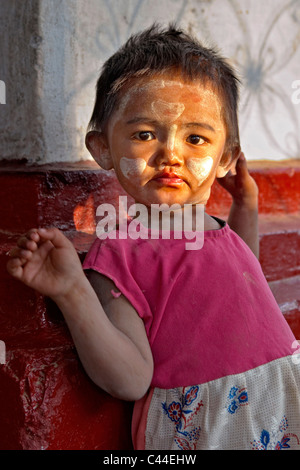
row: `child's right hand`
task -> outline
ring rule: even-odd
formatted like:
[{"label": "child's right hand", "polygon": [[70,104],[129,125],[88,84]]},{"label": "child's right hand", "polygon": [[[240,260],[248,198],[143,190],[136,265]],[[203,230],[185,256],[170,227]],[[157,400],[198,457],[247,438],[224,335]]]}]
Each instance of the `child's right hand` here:
[{"label": "child's right hand", "polygon": [[42,294],[50,297],[54,300],[69,293],[76,285],[79,279],[83,276],[83,272],[79,258],[75,249],[71,242],[56,228],[51,228],[47,229],[33,229],[19,239],[16,246],[9,253],[11,258],[7,264],[7,270],[14,278],[19,280],[28,286],[36,290]]}]

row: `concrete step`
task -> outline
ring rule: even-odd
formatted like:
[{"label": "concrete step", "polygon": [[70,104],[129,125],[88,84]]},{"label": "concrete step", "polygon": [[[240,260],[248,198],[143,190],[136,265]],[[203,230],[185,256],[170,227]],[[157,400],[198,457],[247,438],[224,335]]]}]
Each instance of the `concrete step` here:
[{"label": "concrete step", "polygon": [[293,332],[297,339],[300,339],[300,275],[291,277],[270,282],[269,285],[280,308],[285,317],[289,324]]},{"label": "concrete step", "polygon": [[[264,161],[258,162],[248,162],[249,172],[256,182],[259,192],[259,214],[282,215],[300,213],[300,160],[289,160],[291,161],[277,162]],[[231,197],[216,181],[213,186],[210,198],[207,205],[208,212],[217,215],[227,214],[231,204]]]},{"label": "concrete step", "polygon": [[[91,162],[83,162],[75,165],[67,164],[57,164],[48,166],[2,165],[0,169],[0,230],[12,233],[22,233],[36,224],[54,225],[64,230],[78,230],[81,226],[81,218],[85,217],[85,229],[90,222],[89,231],[93,229],[94,219],[90,217],[100,203],[110,203],[117,206],[119,195],[125,195],[113,172],[100,169],[97,165]],[[296,161],[280,164],[267,162],[265,166],[258,162],[249,163],[249,169],[259,188],[259,214],[264,215],[273,215],[300,214],[300,163]],[[219,184],[215,182],[207,208],[207,212],[217,216],[227,214],[231,205],[231,197]],[[128,204],[133,203],[132,199],[128,197]]]},{"label": "concrete step", "polygon": [[265,275],[268,281],[274,281],[279,279],[288,278],[300,274],[300,214],[283,214],[271,215],[261,214],[259,217],[260,255],[260,262]]}]

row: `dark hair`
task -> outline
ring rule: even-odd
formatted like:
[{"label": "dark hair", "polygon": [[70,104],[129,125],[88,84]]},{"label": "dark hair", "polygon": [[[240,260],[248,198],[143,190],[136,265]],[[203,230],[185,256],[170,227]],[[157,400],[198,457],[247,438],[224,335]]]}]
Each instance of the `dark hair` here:
[{"label": "dark hair", "polygon": [[173,69],[181,71],[182,77],[188,80],[199,79],[203,83],[209,82],[222,98],[224,106],[222,107],[223,117],[227,130],[226,148],[230,150],[239,146],[239,136],[237,110],[239,94],[238,85],[239,81],[230,65],[214,49],[205,47],[197,40],[193,38],[171,24],[167,29],[163,29],[156,24],[140,33],[131,36],[123,46],[104,63],[101,74],[97,82],[95,105],[89,125],[89,130],[98,130],[103,131],[108,120],[117,104],[120,91],[125,83],[134,77],[151,76],[164,73]]}]

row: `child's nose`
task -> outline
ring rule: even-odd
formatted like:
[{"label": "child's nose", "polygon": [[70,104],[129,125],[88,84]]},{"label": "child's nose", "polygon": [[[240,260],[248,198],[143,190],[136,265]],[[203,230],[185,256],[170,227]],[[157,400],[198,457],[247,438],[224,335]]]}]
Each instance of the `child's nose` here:
[{"label": "child's nose", "polygon": [[180,149],[176,137],[176,129],[174,125],[174,129],[171,129],[166,139],[162,144],[157,156],[158,164],[163,164],[166,166],[170,165],[171,166],[175,165],[180,166],[182,163],[182,158]]},{"label": "child's nose", "polygon": [[157,155],[156,160],[159,167],[161,165],[166,166],[181,166],[182,162],[178,151],[174,149],[170,149],[165,144],[160,150]]}]

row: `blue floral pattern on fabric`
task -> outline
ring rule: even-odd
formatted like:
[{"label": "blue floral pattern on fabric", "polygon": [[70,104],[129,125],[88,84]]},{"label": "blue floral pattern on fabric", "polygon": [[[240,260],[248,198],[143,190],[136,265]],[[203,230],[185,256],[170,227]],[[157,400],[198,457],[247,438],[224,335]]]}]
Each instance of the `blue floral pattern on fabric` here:
[{"label": "blue floral pattern on fabric", "polygon": [[227,398],[227,410],[230,414],[234,414],[241,406],[248,405],[248,394],[246,388],[240,388],[236,386],[235,386],[230,389],[230,390],[229,394]]},{"label": "blue floral pattern on fabric", "polygon": [[[184,387],[179,401],[162,402],[162,409],[168,420],[173,423],[174,429],[174,441],[179,449],[184,450],[195,450],[200,439],[201,435],[201,428],[199,425],[199,420],[197,416],[204,405],[200,397],[199,386]],[[300,442],[299,437],[295,434],[287,431],[289,426],[286,416],[283,416],[281,420],[270,430],[262,429],[258,438],[253,440],[250,444],[252,450],[281,450],[293,448],[297,445],[300,446]],[[249,401],[247,389],[236,386],[230,388],[227,400],[226,408],[229,414],[233,415],[242,407],[250,404]]]},{"label": "blue floral pattern on fabric", "polygon": [[290,443],[291,439],[296,440],[297,444],[300,444],[298,436],[294,434],[285,432],[288,428],[288,421],[286,417],[287,416],[283,416],[276,431],[274,432],[270,432],[264,429],[262,431],[259,440],[254,440],[251,444],[253,450],[282,450],[290,448]]},{"label": "blue floral pattern on fabric", "polygon": [[184,392],[182,396],[181,402],[176,402],[174,401],[169,404],[163,401],[162,406],[163,410],[167,416],[175,424],[175,435],[174,439],[177,446],[182,450],[192,450],[196,449],[196,445],[199,438],[201,430],[200,426],[195,426],[192,419],[197,415],[200,409],[203,405],[202,401],[198,402],[194,408],[190,406],[198,399],[199,387],[197,386],[193,386],[183,390]]}]

